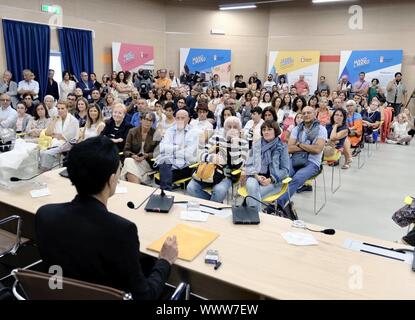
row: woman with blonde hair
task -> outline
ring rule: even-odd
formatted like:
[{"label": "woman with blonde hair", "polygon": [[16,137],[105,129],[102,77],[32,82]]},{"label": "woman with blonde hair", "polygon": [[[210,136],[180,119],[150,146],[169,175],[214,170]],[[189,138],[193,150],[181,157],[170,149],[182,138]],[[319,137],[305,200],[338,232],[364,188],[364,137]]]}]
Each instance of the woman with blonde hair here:
[{"label": "woman with blonde hair", "polygon": [[76,111],[74,117],[79,120],[79,125],[82,129],[85,125],[87,120],[87,112],[89,105],[88,101],[86,98],[82,97],[80,98],[78,98],[75,105],[76,105]]},{"label": "woman with blonde hair", "polygon": [[124,104],[118,103],[113,108],[112,117],[107,123],[104,129],[101,134],[102,135],[106,136],[112,140],[117,146],[120,152],[123,151],[128,133],[132,126],[126,121],[125,117],[126,113],[126,108]]},{"label": "woman with blonde hair", "polygon": [[94,104],[91,104],[88,109],[87,112],[87,120],[84,128],[81,129],[80,137],[79,141],[83,141],[89,138],[91,138],[100,135],[103,130],[105,126],[105,123],[103,119],[101,110],[98,105]]}]

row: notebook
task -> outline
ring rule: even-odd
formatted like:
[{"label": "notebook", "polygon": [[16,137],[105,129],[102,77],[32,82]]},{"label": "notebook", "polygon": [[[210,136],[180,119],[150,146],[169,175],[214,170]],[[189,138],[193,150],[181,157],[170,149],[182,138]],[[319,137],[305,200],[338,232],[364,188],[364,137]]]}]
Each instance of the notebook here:
[{"label": "notebook", "polygon": [[187,261],[192,261],[196,257],[211,243],[220,235],[214,232],[209,231],[199,228],[189,226],[183,224],[179,224],[164,235],[159,239],[146,248],[153,251],[160,252],[160,251],[165,240],[168,236],[176,235],[178,246],[178,258]]}]

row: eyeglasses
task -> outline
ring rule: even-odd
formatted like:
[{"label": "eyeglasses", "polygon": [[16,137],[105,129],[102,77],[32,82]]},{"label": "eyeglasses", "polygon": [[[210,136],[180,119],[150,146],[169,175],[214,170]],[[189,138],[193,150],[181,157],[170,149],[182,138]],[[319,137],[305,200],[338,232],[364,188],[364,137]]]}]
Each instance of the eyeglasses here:
[{"label": "eyeglasses", "polygon": [[6,102],[11,100],[9,99],[1,99],[0,101],[6,101]]}]

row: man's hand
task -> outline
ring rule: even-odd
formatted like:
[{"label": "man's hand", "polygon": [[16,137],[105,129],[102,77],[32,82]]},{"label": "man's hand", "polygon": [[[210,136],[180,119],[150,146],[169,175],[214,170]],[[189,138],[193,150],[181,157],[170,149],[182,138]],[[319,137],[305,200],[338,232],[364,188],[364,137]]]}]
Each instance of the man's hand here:
[{"label": "man's hand", "polygon": [[178,254],[178,249],[176,236],[173,235],[172,237],[168,237],[165,241],[160,252],[159,258],[168,261],[171,265],[176,261]]}]

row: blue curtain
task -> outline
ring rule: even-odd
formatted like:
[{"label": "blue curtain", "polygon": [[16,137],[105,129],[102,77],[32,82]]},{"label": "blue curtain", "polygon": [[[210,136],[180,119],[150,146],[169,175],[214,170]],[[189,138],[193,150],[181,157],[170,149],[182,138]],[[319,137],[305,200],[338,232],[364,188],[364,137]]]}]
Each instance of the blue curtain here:
[{"label": "blue curtain", "polygon": [[84,71],[89,73],[94,72],[93,58],[93,54],[92,31],[82,30],[67,28],[58,29],[59,38],[59,42],[64,69],[73,74],[76,78],[80,79],[80,73]]},{"label": "blue curtain", "polygon": [[22,70],[29,69],[34,73],[36,79],[39,83],[40,90],[39,94],[41,99],[44,97],[47,87],[50,50],[50,28],[46,25],[14,21],[3,19],[2,22],[7,64],[8,69],[12,72],[14,78],[17,82],[22,80]]}]

